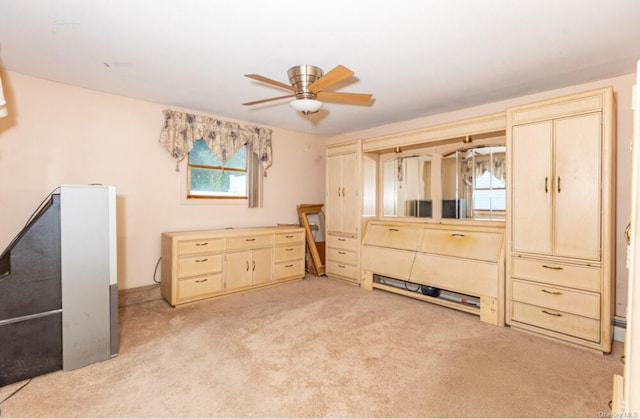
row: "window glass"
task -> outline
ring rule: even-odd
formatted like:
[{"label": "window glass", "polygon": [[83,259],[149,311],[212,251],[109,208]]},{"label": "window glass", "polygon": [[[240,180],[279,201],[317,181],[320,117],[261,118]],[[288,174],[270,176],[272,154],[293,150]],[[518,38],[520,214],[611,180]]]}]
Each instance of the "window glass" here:
[{"label": "window glass", "polygon": [[241,147],[223,166],[219,158],[214,155],[204,141],[201,139],[196,141],[189,155],[188,166],[188,198],[247,198],[247,165],[246,146]]}]

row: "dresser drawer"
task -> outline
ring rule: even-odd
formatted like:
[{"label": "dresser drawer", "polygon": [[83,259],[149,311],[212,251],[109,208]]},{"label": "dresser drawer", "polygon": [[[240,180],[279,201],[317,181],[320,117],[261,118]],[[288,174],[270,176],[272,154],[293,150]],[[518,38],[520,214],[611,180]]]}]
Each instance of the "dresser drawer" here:
[{"label": "dresser drawer", "polygon": [[420,252],[463,258],[496,262],[501,258],[503,235],[499,233],[471,231],[455,230],[425,229],[420,248]]},{"label": "dresser drawer", "polygon": [[596,342],[600,342],[600,321],[564,312],[518,302],[513,302],[513,321],[522,323],[580,338]]},{"label": "dresser drawer", "polygon": [[296,260],[292,261],[284,262],[280,263],[276,263],[274,267],[274,280],[280,280],[288,278],[300,278],[304,277],[305,273],[305,264],[304,260]]},{"label": "dresser drawer", "polygon": [[277,245],[286,244],[299,243],[304,241],[304,232],[302,229],[301,231],[282,233],[275,234],[275,244]]},{"label": "dresser drawer", "polygon": [[178,281],[178,301],[197,299],[223,291],[222,273],[218,273],[199,277],[184,279]]},{"label": "dresser drawer", "polygon": [[177,241],[177,254],[179,255],[192,254],[207,253],[219,251],[222,251],[224,247],[224,239],[203,239],[201,240],[181,240]]},{"label": "dresser drawer", "polygon": [[305,252],[303,244],[294,244],[296,245],[282,246],[276,247],[274,251],[275,258],[275,262],[289,261],[292,260],[304,259]]},{"label": "dresser drawer", "polygon": [[327,261],[326,266],[326,270],[327,274],[332,275],[336,275],[354,280],[354,281],[359,282],[359,276],[357,271],[356,266],[338,262],[332,261]]},{"label": "dresser drawer", "polygon": [[178,258],[177,267],[177,275],[179,278],[200,275],[210,273],[222,272],[222,254],[201,254],[203,255],[191,256],[183,256]]},{"label": "dresser drawer", "polygon": [[326,258],[333,261],[355,265],[357,262],[357,253],[353,251],[332,248],[327,249],[327,254]]},{"label": "dresser drawer", "polygon": [[226,249],[229,250],[245,249],[267,247],[274,245],[274,234],[266,234],[264,235],[247,236],[235,237],[230,237],[226,239]]},{"label": "dresser drawer", "polygon": [[500,275],[498,265],[494,263],[461,259],[433,255],[417,254],[410,277],[411,282],[419,283],[475,296],[498,298],[499,282]]},{"label": "dresser drawer", "polygon": [[574,314],[595,319],[600,319],[600,297],[598,294],[576,291],[539,284],[530,283],[518,281],[513,281],[513,300]]},{"label": "dresser drawer", "polygon": [[414,226],[399,226],[391,224],[389,225],[370,225],[364,239],[364,244],[367,245],[406,250],[414,251],[418,249],[422,235],[422,229]]},{"label": "dresser drawer", "polygon": [[524,279],[567,287],[599,292],[600,290],[600,268],[593,267],[573,265],[551,262],[539,261],[521,258],[516,257],[512,259],[512,276],[519,279]]},{"label": "dresser drawer", "polygon": [[326,238],[326,247],[329,248],[333,247],[338,248],[349,250],[357,250],[359,247],[359,239],[355,238],[330,235]]}]

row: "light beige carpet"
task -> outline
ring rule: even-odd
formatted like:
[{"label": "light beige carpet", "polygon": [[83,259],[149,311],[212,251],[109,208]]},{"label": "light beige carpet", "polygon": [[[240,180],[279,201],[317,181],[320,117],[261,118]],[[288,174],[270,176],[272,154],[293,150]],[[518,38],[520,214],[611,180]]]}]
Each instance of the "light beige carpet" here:
[{"label": "light beige carpet", "polygon": [[[621,373],[623,345],[617,342],[611,355],[600,355],[520,332],[483,323],[475,316],[378,290],[370,292],[336,280],[311,276],[304,280],[172,309],[163,300],[120,308],[120,354],[116,358],[70,372],[61,371],[34,378],[31,383],[0,406],[3,417],[516,417],[601,417],[608,415],[613,373]],[[21,384],[17,383],[0,388],[0,401]]]}]

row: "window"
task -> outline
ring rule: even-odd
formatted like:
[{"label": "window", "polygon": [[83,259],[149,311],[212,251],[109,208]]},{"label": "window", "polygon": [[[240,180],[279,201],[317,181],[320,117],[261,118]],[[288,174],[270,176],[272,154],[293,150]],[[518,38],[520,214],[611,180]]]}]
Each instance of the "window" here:
[{"label": "window", "polygon": [[248,186],[249,172],[247,160],[247,146],[242,146],[223,166],[220,159],[213,154],[203,139],[196,140],[188,157],[187,198],[213,198],[248,199]]},{"label": "window", "polygon": [[504,181],[498,178],[488,171],[486,171],[480,176],[475,179],[475,187],[473,193],[473,208],[477,210],[500,210],[504,211],[506,208],[506,186]]}]

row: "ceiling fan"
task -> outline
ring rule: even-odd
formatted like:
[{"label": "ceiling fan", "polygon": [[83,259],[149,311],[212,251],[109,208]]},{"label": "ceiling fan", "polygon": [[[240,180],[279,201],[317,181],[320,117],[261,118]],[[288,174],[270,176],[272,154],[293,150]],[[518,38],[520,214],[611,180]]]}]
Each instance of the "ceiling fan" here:
[{"label": "ceiling fan", "polygon": [[296,98],[289,104],[295,109],[306,115],[318,112],[323,104],[320,100],[352,104],[369,104],[373,95],[361,93],[347,93],[328,91],[326,89],[354,75],[353,71],[339,64],[324,75],[321,68],[311,65],[300,65],[289,68],[288,73],[290,85],[256,74],[246,74],[245,77],[276,86],[293,92],[292,94],[243,103],[247,106],[288,98]]}]

